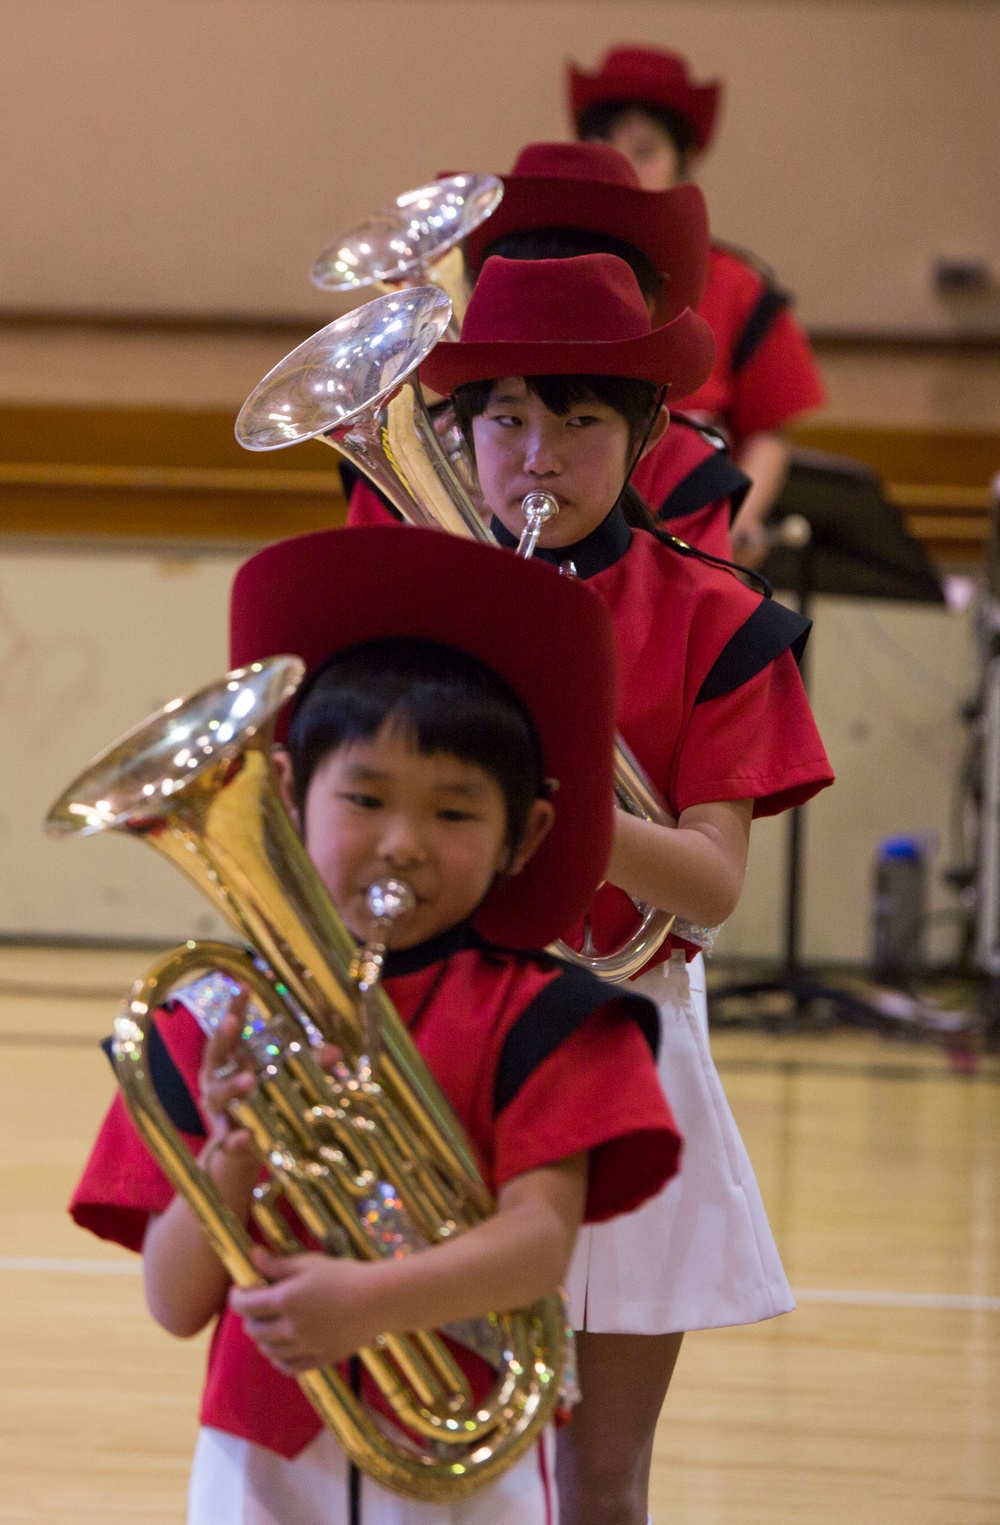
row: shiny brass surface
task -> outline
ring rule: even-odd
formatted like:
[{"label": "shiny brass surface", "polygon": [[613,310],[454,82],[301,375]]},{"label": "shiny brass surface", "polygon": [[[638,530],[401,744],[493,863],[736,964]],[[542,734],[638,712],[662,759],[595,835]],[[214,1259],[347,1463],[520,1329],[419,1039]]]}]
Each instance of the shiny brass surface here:
[{"label": "shiny brass surface", "polygon": [[310,275],[315,286],[337,293],[366,289],[375,293],[434,284],[447,293],[453,304],[452,337],[458,338],[469,293],[461,244],[467,236],[493,213],[503,196],[503,181],[492,175],[460,173],[404,193],[356,226],[338,235],[316,260]]},{"label": "shiny brass surface", "polygon": [[[250,1258],[252,1238],[223,1202],[211,1178],[194,1160],[164,1111],[151,1081],[146,1047],[154,1013],[177,988],[208,970],[251,991],[243,1040],[258,1078],[252,1091],[232,1108],[234,1116],[250,1133],[268,1177],[255,1194],[254,1216],[266,1241],[283,1254],[300,1250],[280,1206],[283,1198],[324,1251],[366,1259],[404,1254],[474,1226],[494,1207],[465,1135],[378,981],[379,950],[399,887],[383,886],[371,945],[363,951],[364,991],[351,972],[359,951],[333,907],[280,801],[269,759],[274,717],[302,678],[297,658],[276,658],[235,672],[184,701],[174,701],[93,762],[51,809],[47,830],[58,837],[116,829],[145,839],[193,880],[253,952],[223,943],[192,943],[163,955],[133,987],[115,1020],[114,1063],[129,1109],[148,1147],[191,1206],[236,1285],[250,1286],[262,1280]],[[487,1400],[477,1405],[447,1345],[433,1332],[385,1336],[359,1356],[406,1433],[377,1422],[334,1368],[306,1372],[297,1380],[355,1464],[388,1488],[420,1500],[458,1499],[487,1484],[531,1446],[557,1403],[566,1345],[562,1298],[554,1294],[526,1310],[491,1315],[449,1332],[489,1360],[497,1376]],[[323,1040],[338,1045],[344,1058],[327,1075],[313,1052]],[[373,1024],[378,1030],[377,1071],[371,1056]]]}]

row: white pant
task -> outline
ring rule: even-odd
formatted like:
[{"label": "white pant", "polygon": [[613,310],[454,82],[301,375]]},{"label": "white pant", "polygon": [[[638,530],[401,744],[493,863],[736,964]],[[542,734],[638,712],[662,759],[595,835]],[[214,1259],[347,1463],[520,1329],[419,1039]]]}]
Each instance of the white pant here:
[{"label": "white pant", "polygon": [[[216,1429],[204,1427],[199,1432],[189,1488],[188,1525],[349,1525],[349,1462],[333,1435],[325,1429],[293,1460]],[[550,1428],[535,1447],[480,1493],[455,1504],[426,1504],[401,1498],[365,1476],[361,1483],[361,1519],[364,1525],[559,1525],[554,1479],[554,1439]]]},{"label": "white pant", "polygon": [[608,1223],[582,1229],[566,1283],[573,1328],[608,1333],[662,1334],[754,1322],[793,1309],[794,1300],[775,1245],[751,1165],[709,1052],[704,963],[699,955],[686,970],[680,953],[635,982],[635,988],[655,1001],[660,1011],[661,1031],[658,1071],[685,1142],[680,1172],[660,1194],[635,1211]]}]

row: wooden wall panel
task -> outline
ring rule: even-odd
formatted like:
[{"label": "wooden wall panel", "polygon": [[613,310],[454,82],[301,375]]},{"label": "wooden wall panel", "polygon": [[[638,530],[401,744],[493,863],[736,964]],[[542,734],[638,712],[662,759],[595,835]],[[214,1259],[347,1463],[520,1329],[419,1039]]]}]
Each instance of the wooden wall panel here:
[{"label": "wooden wall panel", "polygon": [[[109,408],[0,403],[0,534],[174,538],[256,542],[342,523],[347,513],[333,452],[318,441],[257,456],[240,448],[233,435],[234,411],[225,409]],[[1000,431],[920,429],[808,423],[793,430],[795,443],[865,461],[883,477],[889,497],[906,512],[911,529],[939,558],[964,560],[981,555],[989,530],[989,483],[1000,467]]]}]

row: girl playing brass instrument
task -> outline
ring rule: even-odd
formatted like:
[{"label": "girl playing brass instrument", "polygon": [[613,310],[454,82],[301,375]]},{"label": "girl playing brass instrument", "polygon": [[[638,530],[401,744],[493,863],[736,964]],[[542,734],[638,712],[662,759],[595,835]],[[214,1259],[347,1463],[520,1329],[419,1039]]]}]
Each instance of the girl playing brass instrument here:
[{"label": "girl playing brass instrument", "polygon": [[[709,261],[708,225],[704,197],[694,184],[645,190],[627,157],[602,143],[531,143],[520,152],[511,171],[502,177],[504,193],[498,209],[466,238],[464,257],[473,280],[492,253],[508,258],[549,259],[592,253],[615,253],[631,265],[656,323],[666,322],[700,301]],[[633,480],[659,524],[683,540],[717,557],[731,558],[729,526],[751,484],[729,457],[718,431],[707,430],[681,412],[672,411],[667,428],[636,465]],[[349,523],[383,522],[392,513],[365,479],[351,483]],[[345,480],[353,476],[351,468],[341,467]]]},{"label": "girl playing brass instrument", "polygon": [[[470,443],[495,536],[513,547],[522,528],[521,504],[529,490],[549,492],[560,511],[542,533],[536,555],[574,569],[612,613],[619,667],[618,728],[666,802],[676,829],[618,812],[607,881],[589,911],[589,931],[597,953],[618,945],[635,919],[629,896],[701,923],[716,924],[731,914],[742,888],[751,819],[801,804],[833,779],[796,667],[808,624],[657,531],[624,484],[636,459],[666,426],[661,399],[691,393],[711,372],[713,346],[705,323],[689,311],[655,329],[631,268],[612,255],[594,254],[566,260],[487,260],[471,298],[459,343],[437,345],[420,370],[429,387],[451,398]],[[698,950],[666,944],[635,983],[659,1004],[662,1026],[660,1075],[687,1142],[678,1179],[636,1213],[583,1232],[568,1280],[571,1318],[578,1332],[583,1401],[560,1439],[560,1499],[570,1525],[643,1525],[653,1432],[684,1330],[759,1320],[790,1309],[793,1302],[747,1156],[711,1060],[703,1003],[693,999],[685,963]]]}]

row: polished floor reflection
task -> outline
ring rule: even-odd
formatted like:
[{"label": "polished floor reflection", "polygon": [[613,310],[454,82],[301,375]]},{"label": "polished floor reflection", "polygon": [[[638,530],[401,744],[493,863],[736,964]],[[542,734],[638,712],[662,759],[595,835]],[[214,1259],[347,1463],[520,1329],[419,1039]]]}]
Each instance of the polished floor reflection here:
[{"label": "polished floor reflection", "polygon": [[[750,1329],[696,1334],[686,1341],[658,1435],[653,1478],[653,1515],[657,1525],[996,1525],[1000,1512],[1000,1062],[988,1060],[974,1077],[958,1074],[939,1053],[857,1034],[790,1040],[725,1032],[714,1043],[725,1082],[756,1168],[800,1306],[795,1315]],[[205,1343],[174,1342],[151,1326],[133,1261],[75,1230],[63,1209],[113,1081],[95,1040],[108,1031],[116,995],[142,963],[136,955],[0,950],[0,1425],[5,1455],[0,1521],[99,1521],[114,1525],[180,1522]]]}]

